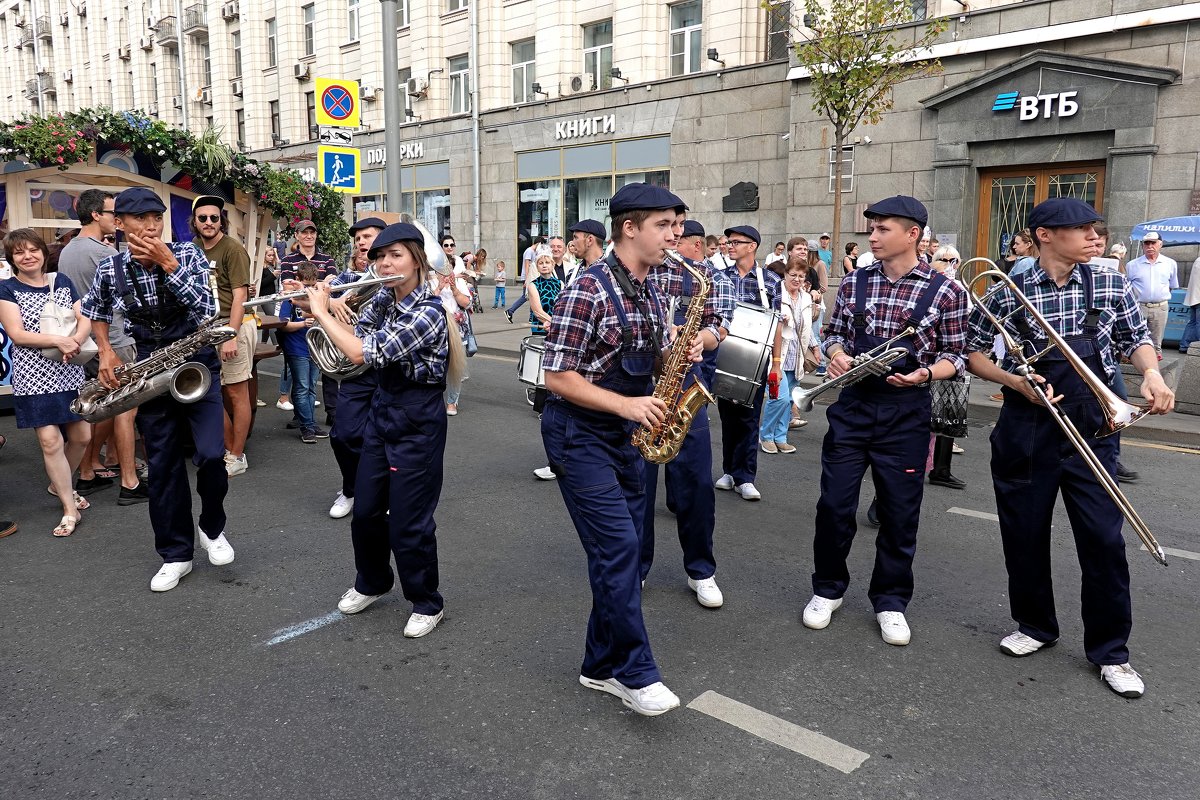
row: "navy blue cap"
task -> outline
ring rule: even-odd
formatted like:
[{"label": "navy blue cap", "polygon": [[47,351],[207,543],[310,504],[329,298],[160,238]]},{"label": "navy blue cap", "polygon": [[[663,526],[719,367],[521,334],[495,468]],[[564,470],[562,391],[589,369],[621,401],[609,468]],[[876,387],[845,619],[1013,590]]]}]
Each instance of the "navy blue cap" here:
[{"label": "navy blue cap", "polygon": [[751,226],[737,226],[725,229],[724,234],[727,238],[731,234],[740,234],[751,239],[757,244],[761,244],[761,237],[757,229]]},{"label": "navy blue cap", "polygon": [[114,214],[124,214],[137,215],[154,212],[165,213],[166,207],[162,200],[157,194],[147,187],[133,187],[122,191],[115,197]]},{"label": "navy blue cap", "polygon": [[684,222],[682,237],[705,237],[705,229],[698,221],[689,219]]},{"label": "navy blue cap", "polygon": [[383,220],[377,217],[367,217],[357,221],[354,225],[350,226],[349,231],[352,234],[360,230],[368,228],[374,228],[383,229],[388,226]]},{"label": "navy blue cap", "polygon": [[1031,211],[1028,218],[1028,226],[1032,231],[1040,227],[1045,228],[1070,227],[1102,221],[1103,217],[1090,205],[1083,201],[1073,198],[1062,197],[1049,199],[1035,206]]},{"label": "navy blue cap", "polygon": [[928,211],[924,204],[912,197],[903,195],[896,195],[882,200],[869,206],[863,214],[868,219],[879,217],[902,217],[914,220],[923,228],[928,224]]},{"label": "navy blue cap", "polygon": [[379,251],[388,246],[403,241],[414,241],[424,247],[424,238],[420,230],[414,224],[401,222],[388,225],[376,236],[367,255],[370,260],[374,261],[377,257]]},{"label": "navy blue cap", "polygon": [[614,216],[636,210],[655,210],[678,209],[687,210],[687,206],[678,196],[663,188],[643,183],[631,183],[623,186],[612,196],[609,205],[609,213]]},{"label": "navy blue cap", "polygon": [[596,220],[588,219],[583,219],[570,226],[567,230],[572,233],[577,232],[581,232],[595,236],[598,241],[602,243],[606,240],[607,234],[604,225]]}]

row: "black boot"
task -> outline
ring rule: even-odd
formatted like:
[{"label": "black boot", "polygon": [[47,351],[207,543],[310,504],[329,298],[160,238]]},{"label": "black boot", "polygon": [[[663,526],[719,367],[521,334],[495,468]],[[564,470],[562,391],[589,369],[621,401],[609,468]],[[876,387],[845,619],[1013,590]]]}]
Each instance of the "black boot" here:
[{"label": "black boot", "polygon": [[868,508],[866,515],[869,524],[875,527],[879,527],[880,523],[878,513],[877,498],[873,498]]},{"label": "black boot", "polygon": [[933,468],[928,477],[930,484],[961,490],[966,488],[966,483],[951,474],[950,467],[952,456],[953,439],[938,435],[935,439],[933,459]]}]

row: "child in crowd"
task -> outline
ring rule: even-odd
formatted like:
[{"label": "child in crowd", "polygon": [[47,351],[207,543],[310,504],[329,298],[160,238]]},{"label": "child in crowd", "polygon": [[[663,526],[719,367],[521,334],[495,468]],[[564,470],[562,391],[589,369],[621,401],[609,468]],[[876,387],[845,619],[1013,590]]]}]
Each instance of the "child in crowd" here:
[{"label": "child in crowd", "polygon": [[496,262],[494,278],[495,288],[494,302],[492,308],[502,307],[506,305],[506,291],[507,275],[505,262],[501,259]]},{"label": "child in crowd", "polygon": [[547,254],[537,256],[535,264],[539,276],[529,283],[528,294],[530,305],[530,315],[531,333],[535,335],[546,335],[546,327],[550,322],[554,305],[563,289],[563,281],[555,274],[553,257]]},{"label": "child in crowd", "polygon": [[[285,361],[292,376],[292,399],[300,424],[300,439],[306,444],[315,443],[317,438],[328,438],[329,432],[317,426],[315,420],[315,386],[319,377],[319,370],[313,361],[305,338],[307,329],[312,326],[314,319],[308,313],[308,301],[304,299],[283,300],[279,309],[279,318],[289,321],[279,331]],[[296,266],[297,279],[307,288],[317,285],[319,275],[317,266],[311,262],[303,262]]]}]

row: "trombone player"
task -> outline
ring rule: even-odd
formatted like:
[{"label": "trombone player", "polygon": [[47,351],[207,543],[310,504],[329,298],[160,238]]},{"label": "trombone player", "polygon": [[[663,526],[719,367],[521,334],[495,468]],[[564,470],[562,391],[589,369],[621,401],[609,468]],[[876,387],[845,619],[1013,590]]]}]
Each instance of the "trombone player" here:
[{"label": "trombone player", "polygon": [[[1050,542],[1053,509],[1060,490],[1072,525],[1082,572],[1082,611],[1085,653],[1109,688],[1123,697],[1138,698],[1144,693],[1144,681],[1130,665],[1127,643],[1132,624],[1129,571],[1122,534],[1123,512],[1086,463],[1079,444],[1072,442],[1052,417],[1040,393],[1026,378],[992,363],[987,356],[996,332],[992,319],[977,306],[970,319],[967,349],[971,373],[1002,385],[1004,405],[991,438],[993,481],[1009,583],[1010,608],[1019,628],[999,642],[1002,653],[1023,658],[1055,644],[1059,636],[1052,589]],[[1096,438],[1091,434],[1104,428],[1108,420],[1092,386],[1104,386],[1118,369],[1112,352],[1116,346],[1143,375],[1142,392],[1152,414],[1172,411],[1175,396],[1162,379],[1148,329],[1124,276],[1086,264],[1098,237],[1094,225],[1103,219],[1090,205],[1072,198],[1054,198],[1035,206],[1027,221],[1041,251],[1037,264],[1012,282],[1092,373],[1075,370],[1057,347],[1038,359],[1035,380],[1081,432],[1104,470],[1115,479],[1118,437]],[[1003,326],[1030,354],[1046,350],[1051,335],[1032,328],[1012,289],[990,294],[984,307],[997,320],[1016,312]]]}]

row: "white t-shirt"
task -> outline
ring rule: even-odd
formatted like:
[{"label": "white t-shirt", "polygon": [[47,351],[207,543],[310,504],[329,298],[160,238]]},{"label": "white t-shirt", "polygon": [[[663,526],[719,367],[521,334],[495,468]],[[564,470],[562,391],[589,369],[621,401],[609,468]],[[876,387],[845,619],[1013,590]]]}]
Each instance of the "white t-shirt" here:
[{"label": "white t-shirt", "polygon": [[861,269],[869,266],[875,262],[876,258],[870,250],[868,250],[859,255],[856,262],[856,268]]}]

